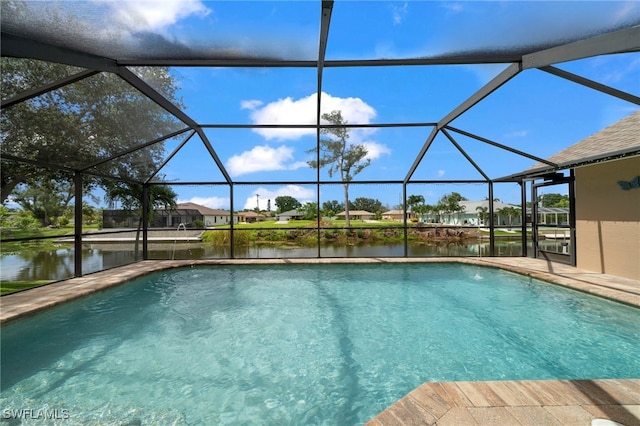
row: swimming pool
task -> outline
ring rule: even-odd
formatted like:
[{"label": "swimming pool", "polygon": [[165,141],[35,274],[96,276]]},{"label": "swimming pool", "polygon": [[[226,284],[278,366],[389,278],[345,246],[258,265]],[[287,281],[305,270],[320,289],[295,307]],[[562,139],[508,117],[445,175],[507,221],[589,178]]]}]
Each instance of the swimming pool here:
[{"label": "swimming pool", "polygon": [[119,422],[129,424],[359,424],[371,418],[424,381],[640,377],[640,310],[554,286],[516,274],[466,264],[410,264],[342,265],[228,266],[201,267],[159,272],[114,289],[45,312],[3,327],[1,409],[64,410],[71,417],[64,424],[106,424]]}]

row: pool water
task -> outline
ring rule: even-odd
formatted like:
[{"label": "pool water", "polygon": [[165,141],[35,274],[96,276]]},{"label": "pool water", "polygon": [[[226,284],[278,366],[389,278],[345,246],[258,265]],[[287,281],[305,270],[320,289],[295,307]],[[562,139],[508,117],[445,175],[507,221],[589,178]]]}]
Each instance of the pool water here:
[{"label": "pool water", "polygon": [[343,425],[362,424],[425,381],[611,378],[640,378],[640,310],[502,271],[463,264],[337,265],[233,266],[198,267],[159,272],[85,299],[76,301],[2,328],[0,409],[63,410],[70,416],[63,424],[203,424]]}]

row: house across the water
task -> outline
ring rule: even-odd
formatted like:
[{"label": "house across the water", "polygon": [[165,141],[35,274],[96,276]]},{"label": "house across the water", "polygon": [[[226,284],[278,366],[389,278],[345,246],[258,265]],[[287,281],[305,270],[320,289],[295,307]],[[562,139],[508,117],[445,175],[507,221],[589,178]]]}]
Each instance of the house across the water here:
[{"label": "house across the water", "polygon": [[[212,227],[229,224],[232,218],[230,211],[219,209],[213,209],[193,203],[178,203],[175,209],[155,209],[149,228],[177,228],[180,224],[184,224],[187,228]],[[139,223],[140,218],[137,212],[125,210],[105,210],[103,212],[103,228],[137,228]],[[234,223],[238,223],[238,216],[234,216]]]}]

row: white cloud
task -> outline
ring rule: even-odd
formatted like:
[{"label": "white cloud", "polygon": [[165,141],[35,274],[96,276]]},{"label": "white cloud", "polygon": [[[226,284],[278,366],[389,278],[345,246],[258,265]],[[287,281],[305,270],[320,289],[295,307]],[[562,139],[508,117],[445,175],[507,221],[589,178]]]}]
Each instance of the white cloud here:
[{"label": "white cloud", "polygon": [[263,102],[259,100],[244,100],[246,101],[241,101],[241,109],[247,109],[252,110],[257,108],[263,104]]},{"label": "white cloud", "polygon": [[[311,125],[316,124],[317,94],[315,93],[303,98],[295,99],[289,97],[283,98],[273,102],[265,103],[259,100],[246,100],[241,102],[241,108],[250,110],[250,117],[254,124],[307,124]],[[285,146],[274,148],[265,145],[255,147],[250,151],[231,157],[227,163],[228,172],[233,176],[260,171],[292,170],[302,167],[308,167],[307,162],[293,161],[293,149]],[[322,113],[326,113],[336,110],[340,110],[344,119],[349,123],[370,124],[376,116],[376,110],[358,97],[339,98],[322,92]],[[369,128],[365,129],[353,128],[350,132],[349,144],[364,144],[368,151],[368,157],[373,160],[385,154],[390,154],[391,150],[385,145],[369,139],[378,130]],[[278,141],[299,139],[304,136],[316,135],[315,129],[253,129],[267,140],[274,140]]]},{"label": "white cloud", "polygon": [[113,15],[113,20],[133,32],[142,31],[158,31],[174,24],[180,20],[193,15],[207,16],[211,11],[201,0],[148,0],[144,1],[132,0],[124,1],[102,0],[94,0],[95,2],[107,5],[112,9]]},{"label": "white cloud", "polygon": [[628,2],[623,2],[619,5],[619,9],[614,12],[612,19],[614,23],[620,23],[628,21],[629,19],[633,19],[634,15],[636,15],[637,11],[640,6],[637,1],[626,1]]},{"label": "white cloud", "polygon": [[335,110],[340,110],[344,119],[349,123],[368,124],[377,116],[376,110],[361,99],[352,97],[345,98],[335,97],[323,92],[321,99],[321,114],[328,113]]},{"label": "white cloud", "polygon": [[[298,99],[287,97],[265,104],[258,100],[247,100],[241,102],[241,108],[250,110],[250,118],[254,124],[295,124],[312,125],[316,123],[317,100],[317,92],[306,97]],[[322,93],[322,103],[321,112],[326,113],[340,109],[344,118],[348,123],[369,124],[376,115],[375,109],[359,98],[350,97],[346,98],[334,97],[326,93]],[[307,135],[315,135],[315,129],[253,129],[267,140],[295,140]]]},{"label": "white cloud", "polygon": [[190,202],[204,206],[214,209],[229,209],[230,202],[230,198],[220,197],[196,197],[184,200],[178,200],[177,203],[186,203]]},{"label": "white cloud", "polygon": [[463,11],[464,7],[462,3],[458,2],[444,2],[440,4],[440,6],[452,12],[457,13]]},{"label": "white cloud", "polygon": [[376,159],[381,156],[385,154],[391,154],[391,150],[385,145],[375,142],[367,141],[362,143],[367,150],[367,157],[372,160]]},{"label": "white cloud", "polygon": [[262,171],[291,170],[309,166],[304,162],[293,162],[293,148],[282,146],[275,148],[265,145],[258,145],[249,151],[245,151],[240,154],[230,157],[225,166],[231,176],[235,176]]},{"label": "white cloud", "polygon": [[505,138],[521,138],[527,136],[529,132],[527,131],[529,130],[516,130],[518,131],[513,131],[504,135]]},{"label": "white cloud", "polygon": [[602,79],[606,84],[610,84],[619,82],[625,78],[629,76],[637,76],[640,70],[640,57],[635,59],[629,63],[626,63],[624,67],[611,67],[611,69],[603,75]]},{"label": "white cloud", "polygon": [[440,177],[441,177],[445,175],[445,170],[441,170],[443,169],[437,171],[437,176]]},{"label": "white cloud", "polygon": [[247,197],[243,209],[252,209],[256,208],[256,196],[257,194],[261,210],[266,208],[269,199],[271,202],[271,210],[274,211],[278,209],[274,202],[277,196],[290,196],[296,199],[302,204],[312,201],[316,202],[316,192],[312,189],[297,185],[287,185],[274,190],[272,190],[260,187],[253,191],[251,195]]},{"label": "white cloud", "polygon": [[398,25],[401,24],[405,17],[407,13],[408,8],[408,4],[409,3],[405,2],[402,7],[392,6],[393,14],[393,21],[394,25]]}]

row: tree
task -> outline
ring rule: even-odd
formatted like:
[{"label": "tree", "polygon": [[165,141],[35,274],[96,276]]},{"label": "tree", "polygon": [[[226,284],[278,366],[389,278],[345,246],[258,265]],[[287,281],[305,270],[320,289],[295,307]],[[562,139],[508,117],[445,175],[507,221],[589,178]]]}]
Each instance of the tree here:
[{"label": "tree", "polygon": [[539,195],[538,199],[541,203],[541,206],[550,208],[557,207],[569,207],[569,199],[568,195],[566,195],[555,193],[551,193],[547,194]]},{"label": "tree", "polygon": [[483,223],[481,224],[486,224],[486,222],[489,218],[489,208],[484,206],[480,206],[476,207],[476,211],[478,211],[479,221]]},{"label": "tree", "polygon": [[383,205],[379,200],[365,197],[357,197],[350,205],[350,209],[355,210],[361,210],[376,214],[377,213],[381,213],[383,210]]},{"label": "tree", "polygon": [[26,211],[31,212],[34,218],[38,219],[42,226],[47,226],[54,225],[59,217],[65,213],[68,207],[70,200],[73,199],[74,193],[72,184],[60,181],[34,181],[31,186],[21,185],[14,189],[14,195],[13,200],[21,206]]},{"label": "tree", "polygon": [[449,215],[450,215],[464,211],[464,206],[460,204],[460,201],[466,201],[467,199],[456,192],[452,192],[451,194],[446,194],[442,196],[438,204],[440,208],[440,210]]},{"label": "tree", "polygon": [[[140,231],[142,227],[143,217],[142,211],[144,196],[143,184],[132,184],[121,182],[115,182],[108,192],[108,201],[112,202],[116,200],[120,201],[122,209],[138,216],[139,220],[136,234],[135,247],[135,258],[137,258],[139,245]],[[163,208],[169,210],[175,210],[177,206],[176,200],[178,195],[168,185],[149,185],[147,192],[147,198],[148,212],[147,221],[152,222],[156,209]]]},{"label": "tree", "polygon": [[331,217],[335,216],[338,213],[344,210],[345,210],[344,205],[336,200],[333,200],[325,202],[322,205],[322,211],[324,216]]},{"label": "tree", "polygon": [[92,224],[100,220],[100,212],[94,207],[90,205],[86,202],[82,202],[82,208],[83,224]]},{"label": "tree", "polygon": [[277,213],[282,213],[288,211],[297,209],[302,206],[298,200],[291,196],[279,196],[275,198],[275,204],[277,208]]},{"label": "tree", "polygon": [[420,213],[420,209],[415,210],[419,205],[424,204],[425,200],[423,196],[421,195],[410,195],[407,199],[407,203],[408,207],[412,214],[419,213]]},{"label": "tree", "polygon": [[347,126],[348,122],[342,117],[341,111],[335,110],[330,113],[324,113],[321,117],[329,123],[333,127],[323,128],[319,131],[323,135],[329,135],[329,137],[320,138],[318,147],[307,151],[307,153],[314,153],[318,156],[318,160],[307,161],[310,167],[317,169],[328,166],[328,173],[331,178],[335,173],[339,174],[340,180],[343,183],[346,227],[350,227],[349,208],[349,195],[348,197],[349,184],[355,175],[359,173],[370,164],[370,159],[366,157],[368,153],[364,145],[352,144],[348,144],[349,132]]},{"label": "tree", "polygon": [[[20,158],[80,169],[129,150],[176,130],[179,125],[176,119],[116,75],[104,72],[4,109],[0,118],[2,152]],[[34,60],[2,57],[1,61],[2,69],[2,98],[6,99],[34,87],[39,87],[77,72],[76,68]],[[3,203],[21,185],[37,188],[55,180],[58,186],[70,181],[68,172],[53,168],[43,168],[3,159],[0,171],[0,193]],[[164,157],[164,144],[158,143],[90,170],[99,173],[142,181],[151,176]],[[177,106],[182,106],[177,96],[176,80],[166,67],[135,69],[140,78],[153,82],[158,91]],[[110,185],[102,178],[84,174],[83,179],[83,192],[88,193],[97,185],[109,190]]]},{"label": "tree", "polygon": [[309,220],[313,220],[317,219],[318,215],[318,204],[315,202],[306,202],[306,203],[301,206],[301,207],[303,214],[304,219]]},{"label": "tree", "polygon": [[512,225],[514,216],[515,217],[520,217],[521,215],[521,210],[518,208],[510,206],[506,206],[501,209],[498,210],[497,213],[502,216],[506,216],[508,219],[508,225]]}]

